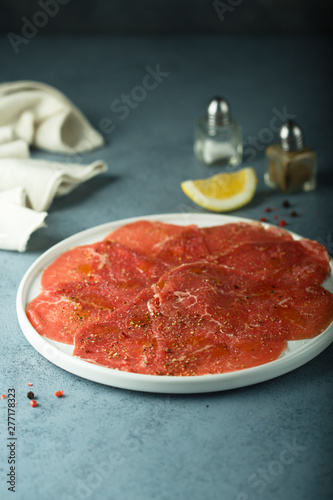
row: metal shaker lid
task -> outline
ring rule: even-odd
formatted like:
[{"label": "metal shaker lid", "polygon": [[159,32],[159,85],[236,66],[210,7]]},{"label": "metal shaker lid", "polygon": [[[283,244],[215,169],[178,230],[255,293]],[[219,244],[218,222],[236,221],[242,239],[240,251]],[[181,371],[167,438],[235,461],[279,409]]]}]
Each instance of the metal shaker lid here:
[{"label": "metal shaker lid", "polygon": [[230,107],[227,101],[219,96],[215,96],[209,103],[207,107],[207,120],[209,128],[213,128],[230,124],[231,118],[230,111]]},{"label": "metal shaker lid", "polygon": [[298,124],[292,120],[288,120],[287,122],[283,124],[280,130],[279,137],[280,135],[281,148],[285,151],[289,152],[296,151],[300,150],[304,148],[303,135],[302,131]]}]

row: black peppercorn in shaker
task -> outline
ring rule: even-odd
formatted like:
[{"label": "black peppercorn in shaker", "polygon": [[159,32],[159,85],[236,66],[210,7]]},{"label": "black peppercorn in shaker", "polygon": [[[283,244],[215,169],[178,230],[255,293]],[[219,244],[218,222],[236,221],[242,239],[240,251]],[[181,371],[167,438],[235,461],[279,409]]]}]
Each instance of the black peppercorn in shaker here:
[{"label": "black peppercorn in shaker", "polygon": [[299,191],[309,191],[315,189],[316,185],[316,175],[317,163],[315,151],[304,145],[303,134],[299,126],[294,121],[290,120],[281,126],[279,135],[280,139],[280,144],[268,146],[266,150],[267,164],[267,170],[264,177],[267,185],[272,188],[280,189],[286,192]]}]

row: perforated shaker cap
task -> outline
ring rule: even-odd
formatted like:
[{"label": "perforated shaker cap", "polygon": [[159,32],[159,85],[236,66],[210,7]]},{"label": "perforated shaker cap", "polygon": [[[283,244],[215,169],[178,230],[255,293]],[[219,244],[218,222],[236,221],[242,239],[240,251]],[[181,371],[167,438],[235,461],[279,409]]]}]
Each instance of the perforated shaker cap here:
[{"label": "perforated shaker cap", "polygon": [[219,96],[215,96],[209,103],[207,107],[207,119],[209,128],[214,128],[220,126],[224,126],[229,124],[231,120],[230,107],[227,101],[223,98]]},{"label": "perforated shaker cap", "polygon": [[288,120],[285,124],[283,124],[280,130],[280,137],[281,147],[284,151],[289,152],[301,150],[304,146],[303,135],[302,131],[298,124],[292,120]]}]

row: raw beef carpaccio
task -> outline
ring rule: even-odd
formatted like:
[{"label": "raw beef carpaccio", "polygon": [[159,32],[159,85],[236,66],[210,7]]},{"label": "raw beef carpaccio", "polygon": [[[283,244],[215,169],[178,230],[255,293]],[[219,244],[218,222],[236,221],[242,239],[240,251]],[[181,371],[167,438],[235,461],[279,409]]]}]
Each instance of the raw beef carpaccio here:
[{"label": "raw beef carpaccio", "polygon": [[46,268],[42,276],[40,294],[27,305],[26,312],[31,323],[39,334],[62,343],[74,344],[73,355],[95,364],[129,372],[164,376],[190,376],[223,373],[260,365],[278,359],[287,348],[288,340],[308,339],[317,336],[329,326],[333,319],[333,295],[321,286],[330,273],[329,258],[324,247],[317,242],[305,239],[296,240],[285,230],[256,223],[239,222],[201,229],[195,225],[181,226],[154,221],[140,220],[117,229],[100,242],[71,249],[61,255]]}]

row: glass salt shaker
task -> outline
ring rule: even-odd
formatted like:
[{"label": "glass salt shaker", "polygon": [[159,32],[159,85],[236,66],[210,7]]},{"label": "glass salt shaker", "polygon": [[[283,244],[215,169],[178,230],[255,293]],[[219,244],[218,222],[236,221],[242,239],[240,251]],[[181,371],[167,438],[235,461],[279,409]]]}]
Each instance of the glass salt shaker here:
[{"label": "glass salt shaker", "polygon": [[230,165],[234,166],[241,163],[243,150],[242,143],[242,132],[241,127],[236,121],[232,119],[229,105],[226,100],[221,97],[215,97],[209,103],[206,112],[206,116],[198,119],[195,125],[194,146],[194,151],[199,160],[208,165],[220,165],[225,166]]},{"label": "glass salt shaker", "polygon": [[275,144],[267,147],[266,151],[267,163],[267,169],[264,178],[267,185],[274,189],[280,189],[285,192],[302,191],[310,191],[316,188],[316,179],[317,161],[315,151],[304,145],[303,134],[301,128],[293,120],[289,120],[281,127],[279,132],[280,144]]}]

